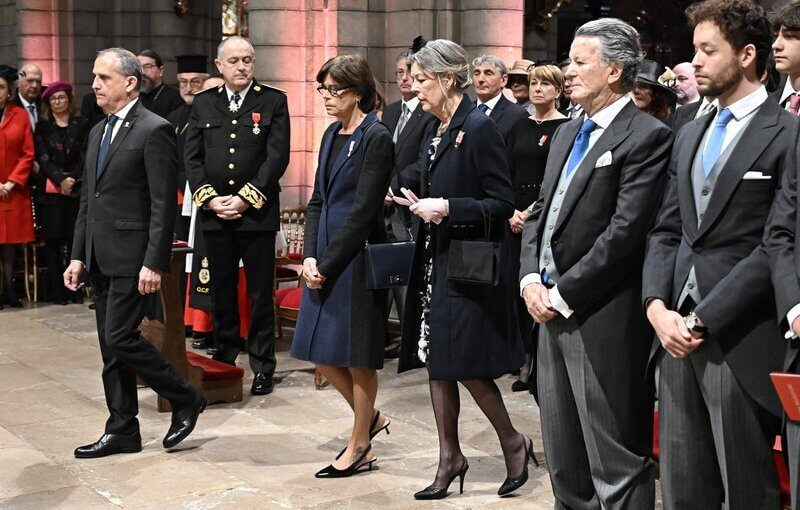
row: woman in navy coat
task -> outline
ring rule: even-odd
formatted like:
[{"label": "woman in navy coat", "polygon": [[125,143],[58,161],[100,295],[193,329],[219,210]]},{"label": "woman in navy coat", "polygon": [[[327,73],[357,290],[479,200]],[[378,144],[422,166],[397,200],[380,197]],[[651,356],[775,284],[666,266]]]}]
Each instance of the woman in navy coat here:
[{"label": "woman in navy coat", "polygon": [[[422,174],[422,199],[396,200],[421,218],[404,318],[399,371],[428,366],[431,397],[438,430],[440,451],[439,462],[434,484],[414,495],[418,499],[436,499],[445,497],[450,483],[458,476],[463,490],[463,477],[469,466],[458,442],[459,382],[469,391],[497,432],[505,459],[508,476],[498,492],[501,496],[513,492],[527,480],[527,461],[532,443],[513,427],[494,379],[519,368],[525,360],[516,320],[516,284],[510,260],[507,221],[514,213],[514,200],[505,146],[493,120],[477,110],[463,92],[470,85],[468,60],[464,49],[450,40],[434,40],[410,56],[412,87],[424,109],[438,118],[430,128],[420,166],[426,170]],[[485,217],[489,220],[491,240],[502,246],[499,283],[495,287],[448,282],[447,275],[449,250],[452,239],[480,240],[486,238]]]},{"label": "woman in navy coat", "polygon": [[308,204],[303,259],[303,277],[307,287],[304,291],[291,352],[294,358],[315,362],[326,378],[346,400],[354,412],[354,424],[348,444],[332,464],[316,473],[317,478],[347,477],[366,467],[371,469],[374,458],[370,441],[375,434],[388,427],[389,421],[373,408],[378,386],[377,369],[382,368],[386,329],[385,311],[387,291],[366,289],[364,244],[386,242],[386,232],[383,221],[383,202],[393,166],[393,144],[388,128],[379,122],[374,111],[379,97],[373,75],[365,59],[359,55],[341,55],[326,62],[317,75],[318,90],[324,99],[327,113],[338,118],[323,135],[313,194]]}]

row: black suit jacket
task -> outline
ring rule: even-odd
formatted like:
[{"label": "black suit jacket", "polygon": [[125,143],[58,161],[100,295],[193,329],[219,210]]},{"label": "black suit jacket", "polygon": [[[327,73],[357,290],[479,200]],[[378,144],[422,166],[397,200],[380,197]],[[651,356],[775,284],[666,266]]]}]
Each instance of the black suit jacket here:
[{"label": "black suit jacket", "polygon": [[506,144],[513,125],[522,118],[528,117],[529,115],[526,109],[518,104],[510,102],[501,92],[499,100],[490,113],[489,117],[494,120],[501,135]]},{"label": "black suit jacket", "polygon": [[[762,242],[766,222],[779,185],[790,145],[793,119],[769,98],[753,117],[720,173],[703,218],[698,227],[691,176],[693,163],[705,132],[714,117],[705,116],[687,125],[678,136],[673,149],[668,189],[655,226],[649,237],[644,276],[643,301],[658,297],[674,310],[690,270],[694,266],[700,294],[704,297],[694,311],[709,329],[706,341],[718,342],[737,379],[752,397],[771,412],[780,415],[780,407],[768,373],[780,368],[784,346],[775,320],[776,312],[767,254]],[[769,179],[744,179],[746,172],[759,172]],[[653,342],[652,359],[659,351],[661,343],[655,338]]]},{"label": "black suit jacket", "polygon": [[[647,384],[647,362],[653,333],[639,307],[641,292],[641,270],[647,236],[662,197],[672,138],[670,129],[659,120],[641,111],[630,101],[611,122],[577,168],[567,191],[552,237],[553,260],[559,271],[558,290],[577,320],[588,357],[621,427],[622,437],[630,438],[632,447],[639,451],[648,452],[652,446],[649,432],[652,426],[652,396]],[[578,118],[558,127],[552,141],[539,200],[526,220],[523,231],[520,277],[532,273],[539,273],[539,252],[547,214],[557,188],[559,179],[583,120]],[[596,167],[598,159],[609,151],[611,155],[611,164]]]},{"label": "black suit jacket", "polygon": [[[254,81],[237,112],[230,112],[228,98],[224,85],[195,95],[186,135],[184,161],[187,176],[195,204],[201,207],[199,213],[202,230],[275,231],[279,230],[279,181],[288,166],[290,147],[290,126],[286,95],[281,91]],[[222,220],[212,211],[202,207],[215,196],[238,195],[250,204],[239,220]]]},{"label": "black suit jacket", "polygon": [[126,118],[118,121],[122,123],[107,153],[101,178],[97,180],[97,167],[98,153],[106,122],[99,123],[90,132],[87,151],[80,205],[73,243],[72,259],[82,261],[89,271],[96,264],[104,275],[114,277],[137,277],[142,266],[165,272],[169,272],[173,227],[176,208],[175,191],[176,160],[174,131],[167,121],[149,111],[137,102],[131,109]]},{"label": "black suit jacket", "polygon": [[[406,187],[419,196],[420,190],[420,178],[421,170],[419,165],[420,153],[426,131],[436,118],[431,114],[424,112],[422,105],[418,104],[398,138],[394,148],[395,160],[395,170],[391,184],[392,190],[396,195],[401,196],[400,187]],[[388,127],[389,131],[393,135],[400,117],[402,100],[385,106],[381,121]]]},{"label": "black suit jacket", "polygon": [[694,119],[703,101],[701,97],[701,99],[692,103],[683,106],[675,110],[672,115],[670,124],[675,135],[679,133],[682,127]]},{"label": "black suit jacket", "polygon": [[[793,147],[788,156],[781,189],[776,197],[767,227],[766,243],[775,295],[781,334],[792,327],[787,321],[787,313],[800,302],[800,247],[800,240],[797,235],[800,224],[800,209],[798,205],[797,185],[800,168],[800,125],[796,125],[791,138]],[[799,372],[798,360],[800,360],[800,340],[795,339],[787,342],[784,369]]]},{"label": "black suit jacket", "polygon": [[188,126],[189,117],[191,112],[191,106],[184,103],[168,115],[167,119],[173,127],[176,137],[176,148],[178,161],[177,182],[177,186],[179,191],[183,192],[186,184],[186,173],[184,160],[184,156],[186,133]]}]

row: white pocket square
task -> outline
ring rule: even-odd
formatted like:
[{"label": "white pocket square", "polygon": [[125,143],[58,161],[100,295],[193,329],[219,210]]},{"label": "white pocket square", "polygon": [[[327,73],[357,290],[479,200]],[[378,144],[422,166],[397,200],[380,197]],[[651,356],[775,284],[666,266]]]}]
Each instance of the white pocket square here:
[{"label": "white pocket square", "polygon": [[611,151],[607,151],[601,155],[597,160],[594,166],[596,168],[609,165],[612,163],[612,155]]},{"label": "white pocket square", "polygon": [[742,180],[769,180],[773,177],[770,175],[765,175],[759,171],[749,171],[744,174]]}]

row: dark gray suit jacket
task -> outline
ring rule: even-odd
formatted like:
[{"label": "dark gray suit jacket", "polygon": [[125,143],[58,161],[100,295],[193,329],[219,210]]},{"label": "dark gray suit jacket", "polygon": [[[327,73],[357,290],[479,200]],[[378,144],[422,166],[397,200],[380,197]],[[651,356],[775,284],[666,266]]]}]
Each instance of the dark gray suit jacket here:
[{"label": "dark gray suit jacket", "polygon": [[677,109],[673,113],[670,119],[670,124],[674,134],[677,136],[683,126],[694,120],[700,107],[703,102],[702,97],[701,99]]},{"label": "dark gray suit jacket", "polygon": [[[780,416],[780,407],[768,373],[781,367],[784,347],[775,319],[776,311],[766,251],[762,241],[767,218],[781,180],[791,141],[793,118],[779,107],[774,100],[768,99],[754,116],[720,173],[702,221],[698,226],[691,177],[692,166],[704,133],[713,117],[705,116],[690,123],[679,133],[673,149],[669,175],[669,186],[655,226],[649,237],[644,273],[643,301],[660,298],[672,309],[677,309],[677,300],[693,265],[702,299],[694,311],[709,329],[706,341],[718,342],[730,367],[746,391],[766,409]],[[770,179],[743,179],[748,171],[761,173]],[[652,345],[652,360],[662,346],[656,337]]]},{"label": "dark gray suit jacket", "polygon": [[501,135],[505,143],[507,143],[510,132],[515,123],[521,119],[530,116],[524,107],[510,101],[501,93],[499,100],[490,113],[489,117],[494,120]]},{"label": "dark gray suit jacket", "polygon": [[[781,189],[776,197],[767,227],[767,251],[769,258],[772,282],[775,291],[778,319],[782,333],[791,328],[787,321],[787,313],[800,302],[800,246],[797,234],[800,223],[800,209],[798,205],[797,185],[800,166],[800,124],[796,124],[794,132],[791,137],[793,148],[788,156]],[[783,369],[797,372],[800,368],[797,364],[800,359],[800,339],[787,342],[786,354]]]},{"label": "dark gray suit jacket", "polygon": [[104,163],[105,169],[97,181],[97,167],[98,153],[106,122],[100,122],[90,131],[79,212],[76,224],[71,259],[83,261],[89,271],[95,263],[106,276],[137,277],[143,265],[153,270],[169,272],[174,219],[177,205],[175,198],[177,165],[174,130],[167,121],[146,109],[138,101],[127,114],[112,142]]},{"label": "dark gray suit jacket", "polygon": [[[659,120],[639,110],[631,101],[620,112],[590,150],[576,170],[566,194],[552,237],[553,260],[561,275],[558,284],[560,294],[574,312],[590,360],[625,437],[640,451],[651,451],[652,395],[646,382],[649,348],[653,333],[640,309],[641,273],[647,235],[662,197],[672,138],[670,129]],[[579,118],[558,126],[549,153],[540,199],[524,224],[520,276],[539,272],[539,250],[548,212],[563,169],[583,120]],[[608,151],[613,156],[610,164],[596,168],[597,159]]]}]

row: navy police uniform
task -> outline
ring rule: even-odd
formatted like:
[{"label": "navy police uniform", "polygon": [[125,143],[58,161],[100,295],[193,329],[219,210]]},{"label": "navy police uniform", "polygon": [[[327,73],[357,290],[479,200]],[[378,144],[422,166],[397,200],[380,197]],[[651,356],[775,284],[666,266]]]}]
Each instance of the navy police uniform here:
[{"label": "navy police uniform", "polygon": [[[270,380],[275,369],[273,296],[275,233],[280,228],[279,209],[279,181],[288,166],[290,147],[290,125],[286,96],[283,91],[261,84],[254,80],[240,95],[240,102],[234,106],[233,94],[222,86],[199,93],[195,97],[186,133],[184,162],[193,200],[199,208],[199,227],[205,235],[210,263],[214,270],[214,284],[212,288],[214,333],[220,347],[214,358],[234,365],[239,349],[239,319],[237,299],[238,265],[240,258],[244,264],[252,321],[249,329],[248,344],[251,368],[255,374],[265,374]],[[212,198],[229,195],[239,196],[250,205],[239,219],[225,221],[205,206]]]}]

